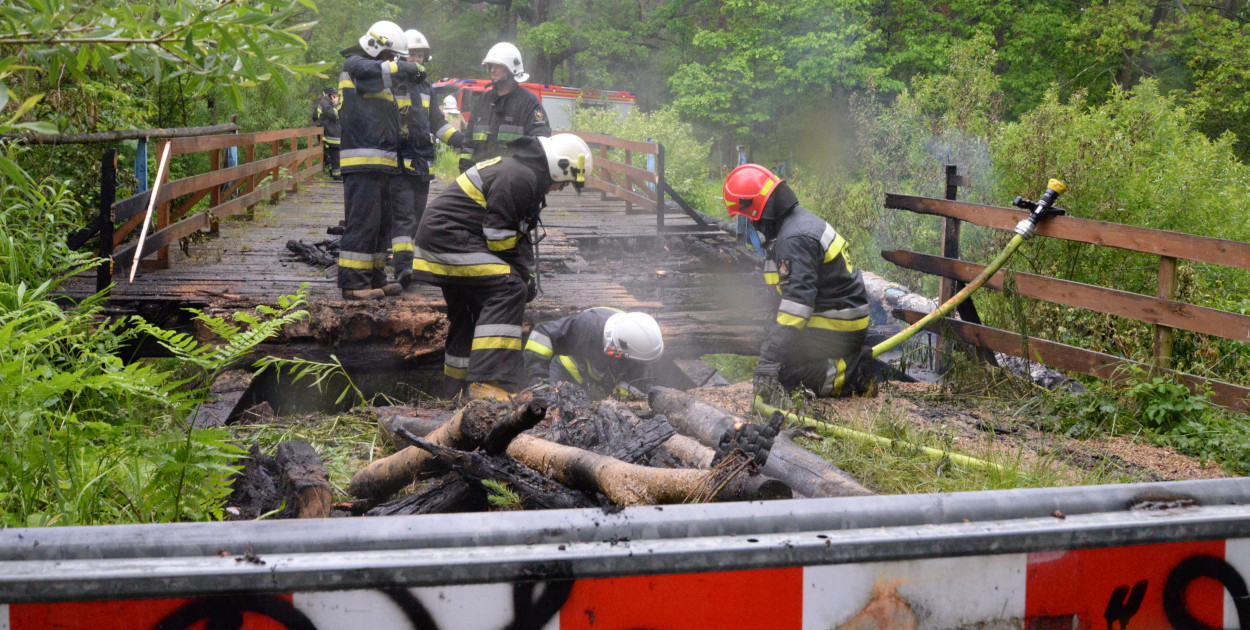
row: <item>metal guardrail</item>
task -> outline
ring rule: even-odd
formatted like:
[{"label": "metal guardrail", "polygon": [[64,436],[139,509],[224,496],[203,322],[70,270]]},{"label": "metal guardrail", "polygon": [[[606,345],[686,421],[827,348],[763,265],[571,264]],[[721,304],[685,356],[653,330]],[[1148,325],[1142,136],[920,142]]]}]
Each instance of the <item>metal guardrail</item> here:
[{"label": "metal guardrail", "polygon": [[1230,539],[1250,536],[1250,478],[1217,480],[920,495],[629,508],[619,511],[573,510],[311,520],[21,529],[0,530],[0,604],[302,592],[592,580],[597,578],[794,568],[810,571],[833,565],[967,558],[1012,557],[1007,555]]}]

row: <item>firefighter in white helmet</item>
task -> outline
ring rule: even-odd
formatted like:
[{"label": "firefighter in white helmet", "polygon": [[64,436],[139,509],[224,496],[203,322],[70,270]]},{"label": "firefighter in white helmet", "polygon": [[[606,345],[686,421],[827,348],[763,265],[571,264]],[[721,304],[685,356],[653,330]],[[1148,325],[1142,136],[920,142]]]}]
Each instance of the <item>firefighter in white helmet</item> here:
[{"label": "firefighter in white helmet", "polygon": [[415,279],[441,287],[446,302],[449,325],[446,338],[444,371],[450,397],[467,385],[470,397],[503,398],[520,386],[522,375],[522,327],[525,305],[537,295],[533,243],[529,232],[537,223],[547,193],[571,184],[580,189],[594,164],[588,144],[572,134],[558,134],[550,138],[522,138],[513,142],[511,155],[480,162],[462,174],[428,205],[417,232],[413,266]]},{"label": "firefighter in white helmet", "polygon": [[372,25],[355,46],[341,52],[345,59],[338,86],[342,95],[340,150],[340,169],[344,179],[345,218],[338,267],[338,284],[345,299],[375,299],[403,292],[399,284],[386,282],[385,265],[390,249],[391,204],[389,200],[401,189],[400,119],[396,103],[396,86],[424,81],[424,67],[401,59],[408,51],[404,31],[393,22],[381,21]]},{"label": "firefighter in white helmet", "polygon": [[524,136],[538,137],[551,136],[551,130],[547,115],[536,95],[519,85],[530,77],[525,72],[520,52],[512,43],[497,43],[490,49],[482,62],[488,69],[492,82],[491,88],[484,92],[467,116],[470,141],[461,154],[460,167],[463,172],[479,161],[506,154],[506,143]]},{"label": "firefighter in white helmet", "polygon": [[526,373],[531,385],[541,382],[572,382],[581,385],[592,399],[606,398],[619,389],[645,389],[650,366],[662,356],[664,349],[662,333],[656,320],[646,313],[621,311],[611,307],[596,307],[559,319],[534,325],[524,349]]},{"label": "firefighter in white helmet", "polygon": [[[406,290],[411,284],[415,234],[426,206],[429,192],[429,182],[433,179],[431,169],[436,157],[434,137],[451,146],[460,147],[465,143],[464,136],[448,122],[435,102],[433,86],[424,78],[419,81],[399,82],[396,87],[396,102],[400,115],[400,144],[404,174],[401,178],[401,184],[392,197],[391,251],[396,283]],[[425,63],[430,57],[429,42],[422,33],[414,29],[404,32],[408,45],[407,61],[418,64]]]}]

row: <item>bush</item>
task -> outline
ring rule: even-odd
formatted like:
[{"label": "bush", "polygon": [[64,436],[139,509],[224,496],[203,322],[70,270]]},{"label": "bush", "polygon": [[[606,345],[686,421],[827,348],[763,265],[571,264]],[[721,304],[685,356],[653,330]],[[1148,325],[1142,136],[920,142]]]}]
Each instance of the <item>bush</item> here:
[{"label": "bush", "polygon": [[[669,184],[688,202],[700,211],[717,216],[726,216],[721,196],[721,181],[708,175],[710,144],[698,142],[691,125],[682,122],[674,111],[667,108],[648,113],[632,110],[623,120],[617,112],[590,108],[577,107],[573,114],[572,130],[605,134],[629,140],[657,142],[665,147],[665,175]],[[633,166],[646,169],[646,155],[634,155]],[[609,160],[624,162],[624,151],[616,150],[609,153]]]},{"label": "bush", "polygon": [[[994,172],[1002,199],[1024,191],[1038,194],[1049,177],[1061,178],[1069,187],[1060,205],[1085,218],[1250,242],[1250,223],[1230,217],[1229,210],[1250,202],[1250,168],[1236,160],[1231,135],[1212,141],[1196,128],[1190,112],[1160,93],[1155,82],[1146,81],[1130,91],[1114,90],[1105,103],[1088,107],[1080,94],[1063,104],[1053,89],[1020,122],[1004,126],[993,140]],[[1157,291],[1158,256],[1050,239],[1034,239],[1019,253],[1011,266],[1031,272],[1151,295]],[[1020,311],[1040,328],[1036,333],[1047,338],[1143,360],[1149,358],[1154,337],[1150,324],[1037,303]],[[1178,275],[1178,300],[1236,311],[1250,291],[1250,272],[1210,265],[1182,263]],[[1182,333],[1174,350],[1177,368],[1244,382],[1250,374],[1250,347],[1243,343]],[[1001,300],[984,300],[993,325],[1018,325]],[[986,241],[978,250],[982,256],[996,249],[998,244]]]}]

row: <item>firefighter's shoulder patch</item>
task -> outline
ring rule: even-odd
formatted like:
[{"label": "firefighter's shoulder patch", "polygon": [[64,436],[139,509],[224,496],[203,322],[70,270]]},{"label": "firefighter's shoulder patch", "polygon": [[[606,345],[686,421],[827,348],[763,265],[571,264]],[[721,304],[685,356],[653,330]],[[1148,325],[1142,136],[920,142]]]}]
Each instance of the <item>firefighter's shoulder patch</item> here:
[{"label": "firefighter's shoulder patch", "polygon": [[779,280],[784,281],[789,277],[792,267],[790,258],[781,258],[778,262],[778,274]]},{"label": "firefighter's shoulder patch", "polygon": [[533,119],[536,121],[541,122],[545,120],[545,112],[541,109],[536,109],[533,115]]},{"label": "firefighter's shoulder patch", "polygon": [[495,157],[487,160],[476,163],[475,167],[481,170],[498,163],[502,161],[502,157]]}]

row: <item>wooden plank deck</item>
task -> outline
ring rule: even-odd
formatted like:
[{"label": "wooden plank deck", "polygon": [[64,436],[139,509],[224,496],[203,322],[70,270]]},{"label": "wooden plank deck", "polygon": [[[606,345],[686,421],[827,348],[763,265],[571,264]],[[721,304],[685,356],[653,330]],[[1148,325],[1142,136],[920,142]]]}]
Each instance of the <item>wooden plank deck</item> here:
[{"label": "wooden plank deck", "polygon": [[[277,296],[293,294],[305,283],[313,321],[291,333],[291,341],[302,338],[329,353],[351,344],[381,352],[396,350],[407,360],[441,352],[441,331],[445,330],[441,292],[433,286],[415,286],[402,296],[375,303],[343,302],[333,274],[293,259],[285,244],[292,239],[312,243],[329,238],[325,230],[343,217],[342,184],[316,179],[272,206],[258,206],[254,218],[222,220],[219,236],[196,238],[182,249],[171,247],[169,269],[141,271],[132,284],[117,273],[110,303],[116,312],[139,312],[154,320],[189,307],[223,313],[276,302]],[[599,305],[649,312],[656,315],[665,331],[670,358],[688,358],[711,352],[756,353],[769,306],[759,273],[742,267],[724,268],[692,262],[682,246],[682,239],[699,239],[718,248],[735,248],[729,235],[657,235],[654,214],[625,214],[625,203],[588,190],[580,196],[570,190],[549,195],[543,218],[547,236],[540,244],[542,295],[527,307],[526,322],[531,324]],[[94,290],[94,275],[86,274],[66,283],[67,294],[81,299]],[[669,210],[665,225],[695,226],[689,216]],[[445,186],[435,181],[431,199]]]}]

